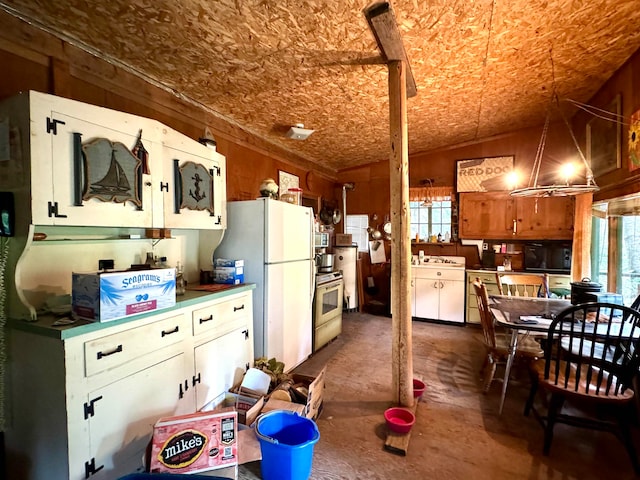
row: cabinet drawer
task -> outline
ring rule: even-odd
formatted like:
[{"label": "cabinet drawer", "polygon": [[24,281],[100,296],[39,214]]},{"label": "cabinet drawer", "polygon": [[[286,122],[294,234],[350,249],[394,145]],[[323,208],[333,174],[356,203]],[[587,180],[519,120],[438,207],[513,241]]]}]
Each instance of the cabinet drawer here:
[{"label": "cabinet drawer", "polygon": [[549,275],[548,280],[549,288],[558,288],[569,289],[571,288],[570,283],[570,276]]},{"label": "cabinet drawer", "polygon": [[451,269],[445,268],[441,269],[429,267],[412,267],[412,278],[443,280],[455,280],[464,281],[464,269]]},{"label": "cabinet drawer", "polygon": [[469,285],[472,285],[476,278],[479,278],[483,284],[492,284],[497,285],[497,280],[495,272],[481,272],[483,273],[475,272],[467,272],[467,280]]},{"label": "cabinet drawer", "polygon": [[246,325],[248,322],[252,322],[252,307],[251,298],[248,294],[210,305],[193,311],[192,318],[194,335],[206,333],[213,333],[217,336],[223,335],[229,332]]},{"label": "cabinet drawer", "polygon": [[187,334],[182,314],[149,324],[99,338],[84,344],[85,360],[85,375],[88,377],[128,362],[136,358],[170,345],[180,342],[185,338]]}]

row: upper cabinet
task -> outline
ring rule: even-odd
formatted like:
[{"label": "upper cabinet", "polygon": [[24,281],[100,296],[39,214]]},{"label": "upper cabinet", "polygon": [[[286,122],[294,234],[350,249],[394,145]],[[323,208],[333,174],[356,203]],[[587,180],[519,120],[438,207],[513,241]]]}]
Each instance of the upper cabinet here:
[{"label": "upper cabinet", "polygon": [[0,190],[13,190],[22,205],[29,206],[27,222],[37,225],[221,229],[227,223],[223,210],[226,199],[224,157],[216,152],[154,120],[37,92],[28,92],[0,103],[0,152],[7,175],[0,183]]},{"label": "upper cabinet", "polygon": [[163,133],[162,151],[163,165],[163,180],[156,187],[162,192],[163,206],[164,226],[168,228],[180,228],[213,229],[226,227],[226,202],[225,157],[213,150],[177,132],[164,128]]},{"label": "upper cabinet", "polygon": [[460,237],[468,239],[544,239],[571,240],[573,236],[573,225],[574,201],[573,197],[559,197],[533,198],[511,197],[508,192],[484,192],[480,193],[460,193]]},{"label": "upper cabinet", "polygon": [[459,238],[485,239],[492,238],[502,239],[511,237],[513,231],[513,224],[508,213],[512,200],[508,195],[492,193],[461,193],[459,207]]},{"label": "upper cabinet", "polygon": [[515,237],[523,239],[546,239],[569,240],[573,239],[574,213],[574,197],[570,196],[560,197],[528,198],[516,198],[511,205],[515,205]]}]

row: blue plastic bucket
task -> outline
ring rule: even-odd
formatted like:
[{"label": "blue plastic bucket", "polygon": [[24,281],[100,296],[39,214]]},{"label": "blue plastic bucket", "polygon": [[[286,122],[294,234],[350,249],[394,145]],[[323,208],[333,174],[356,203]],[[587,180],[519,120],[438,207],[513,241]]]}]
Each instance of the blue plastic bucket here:
[{"label": "blue plastic bucket", "polygon": [[275,410],[259,416],[256,425],[256,434],[259,440],[262,455],[261,468],[263,480],[307,480],[311,473],[314,445],[319,440],[320,436],[316,423],[312,420],[292,412],[280,410]]}]

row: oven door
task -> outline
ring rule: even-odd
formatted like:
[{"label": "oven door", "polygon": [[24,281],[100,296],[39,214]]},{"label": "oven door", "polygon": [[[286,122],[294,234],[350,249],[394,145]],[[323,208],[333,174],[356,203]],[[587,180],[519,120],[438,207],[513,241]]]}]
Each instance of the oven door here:
[{"label": "oven door", "polygon": [[343,306],[343,279],[338,279],[317,286],[315,298],[314,319],[315,327],[319,326],[342,312]]}]

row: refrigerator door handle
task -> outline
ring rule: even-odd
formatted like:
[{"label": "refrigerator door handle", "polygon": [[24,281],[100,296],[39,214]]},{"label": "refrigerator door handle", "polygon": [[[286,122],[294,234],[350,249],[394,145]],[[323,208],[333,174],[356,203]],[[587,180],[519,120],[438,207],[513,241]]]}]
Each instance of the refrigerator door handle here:
[{"label": "refrigerator door handle", "polygon": [[315,294],[316,288],[316,265],[314,260],[311,260],[311,264],[312,268],[310,270],[311,280],[310,282],[311,286],[310,297],[310,301],[309,303],[311,311],[313,311],[313,302]]}]

